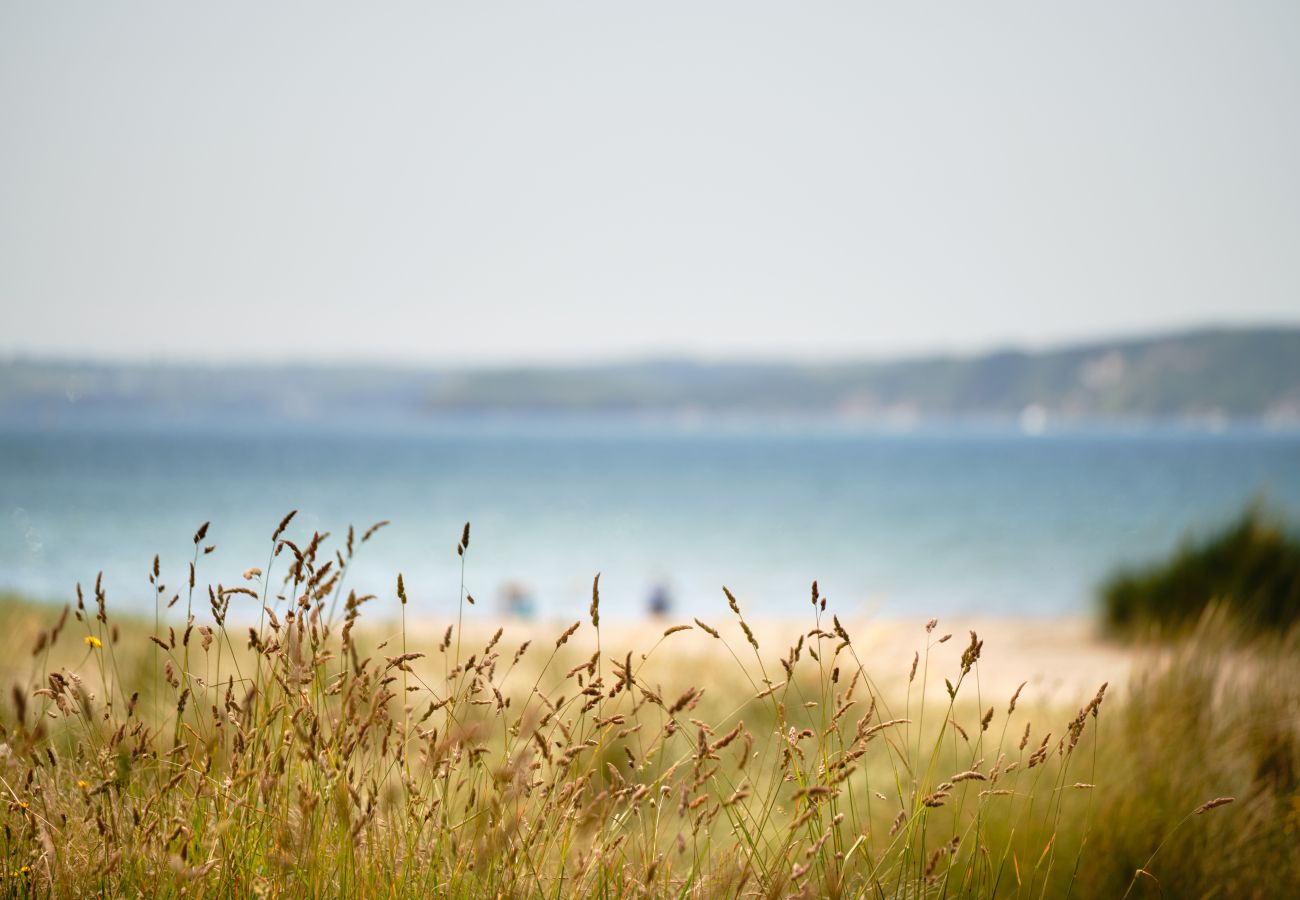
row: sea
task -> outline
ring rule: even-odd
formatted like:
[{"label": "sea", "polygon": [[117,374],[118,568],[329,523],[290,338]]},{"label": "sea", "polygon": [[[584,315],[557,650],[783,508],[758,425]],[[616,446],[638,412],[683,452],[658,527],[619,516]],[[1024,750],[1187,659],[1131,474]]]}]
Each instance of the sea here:
[{"label": "sea", "polygon": [[[356,537],[344,589],[375,594],[374,613],[397,615],[396,577],[403,572],[413,615],[436,621],[454,616],[463,590],[475,599],[468,615],[490,617],[510,610],[547,619],[573,619],[585,613],[598,572],[603,616],[636,618],[657,601],[681,617],[724,614],[726,584],[755,617],[805,614],[814,578],[835,610],[884,616],[1076,616],[1094,611],[1098,587],[1113,570],[1162,558],[1190,537],[1207,533],[1255,501],[1300,521],[1300,431],[1254,425],[1098,424],[1026,429],[1015,423],[939,423],[899,428],[807,423],[646,422],[593,419],[451,420],[411,427],[269,424],[225,427],[7,426],[0,430],[0,591],[61,603],[101,575],[111,608],[152,613],[156,597],[148,578],[158,554],[165,599],[184,593],[196,528],[211,522],[198,563],[198,582],[236,585],[250,566],[268,569],[275,585],[287,559],[270,560],[272,533],[286,512],[298,510],[285,534],[301,545],[327,531],[326,548],[342,550],[350,525]],[[465,521],[472,523],[468,551],[456,552]],[[362,532],[384,519],[390,523],[361,544]]]}]

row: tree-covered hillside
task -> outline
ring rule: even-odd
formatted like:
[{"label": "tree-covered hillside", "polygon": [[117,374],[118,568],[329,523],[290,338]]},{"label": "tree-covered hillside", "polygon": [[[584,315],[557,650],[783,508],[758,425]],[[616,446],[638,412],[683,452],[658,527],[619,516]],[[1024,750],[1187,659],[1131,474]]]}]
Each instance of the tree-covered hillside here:
[{"label": "tree-covered hillside", "polygon": [[1014,415],[1033,405],[1054,416],[1086,418],[1215,418],[1300,420],[1300,328],[1263,328],[1246,330],[1217,329],[1174,335],[1094,343],[1038,352],[1011,350],[973,356],[930,357],[887,362],[838,362],[822,364],[649,361],[590,366],[471,369],[391,367],[132,365],[17,359],[0,362],[0,421],[34,423],[143,417],[170,421],[281,417],[297,419],[355,416],[413,420],[450,412],[801,414],[826,417]]}]

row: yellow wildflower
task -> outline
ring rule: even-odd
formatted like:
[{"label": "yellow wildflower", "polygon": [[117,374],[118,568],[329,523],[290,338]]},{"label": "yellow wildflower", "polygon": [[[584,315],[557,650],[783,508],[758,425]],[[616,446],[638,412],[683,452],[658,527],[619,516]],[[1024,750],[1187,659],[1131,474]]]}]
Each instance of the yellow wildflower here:
[{"label": "yellow wildflower", "polygon": [[97,637],[88,635],[83,639],[85,644],[89,647],[99,649],[102,645],[101,640]]}]

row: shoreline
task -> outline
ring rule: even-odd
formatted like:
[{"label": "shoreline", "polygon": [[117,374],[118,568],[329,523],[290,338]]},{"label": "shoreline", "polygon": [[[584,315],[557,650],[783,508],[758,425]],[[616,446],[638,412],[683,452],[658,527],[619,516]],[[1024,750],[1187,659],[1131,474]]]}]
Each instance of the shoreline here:
[{"label": "shoreline", "polygon": [[[928,619],[845,614],[839,618],[852,639],[857,657],[872,678],[883,684],[904,686],[915,653],[923,659],[929,643],[931,688],[955,671],[973,630],[984,643],[977,671],[981,691],[1000,703],[1023,682],[1039,700],[1070,704],[1092,695],[1100,683],[1124,684],[1138,663],[1152,654],[1151,648],[1104,639],[1098,620],[1088,616],[956,616],[939,620],[932,634],[925,631]],[[721,659],[720,674],[737,674],[733,652],[748,666],[754,655],[732,613],[716,610],[701,621],[720,632],[731,652],[725,651],[687,615],[637,619],[611,616],[600,621],[601,657],[652,654],[655,668],[671,679],[676,668],[695,670]],[[522,619],[480,614],[465,618],[461,640],[467,656],[488,642],[499,627],[503,630],[502,643],[511,651],[526,640],[545,648],[575,621],[580,625],[565,647],[565,658],[591,654],[597,645],[587,609],[567,618]],[[811,609],[798,617],[745,616],[760,647],[761,661],[779,672],[779,661],[802,634],[806,642],[815,625]],[[11,593],[0,593],[0,610],[9,621],[12,640],[32,639],[59,616],[64,603],[33,600]],[[456,616],[407,615],[406,638],[408,649],[427,653],[431,663],[448,626],[456,624]],[[378,645],[401,638],[400,615],[377,614],[363,608],[357,631]],[[110,600],[109,617],[125,627],[134,622],[145,632],[152,631],[152,616],[115,610]],[[234,634],[257,622],[257,618],[232,614],[226,625]],[[185,611],[176,607],[164,613],[164,623],[179,626]],[[196,624],[209,624],[206,599],[195,611]],[[691,628],[664,637],[664,632],[681,624]],[[832,609],[821,620],[830,632]],[[937,643],[947,633],[952,639]]]}]

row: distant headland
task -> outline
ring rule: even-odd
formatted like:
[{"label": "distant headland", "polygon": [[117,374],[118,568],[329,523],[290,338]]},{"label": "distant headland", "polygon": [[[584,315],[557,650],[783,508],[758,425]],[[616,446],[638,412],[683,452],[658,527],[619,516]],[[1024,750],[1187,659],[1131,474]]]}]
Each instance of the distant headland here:
[{"label": "distant headland", "polygon": [[886,361],[782,362],[710,362],[679,359],[581,365],[474,368],[302,364],[268,365],[141,364],[12,357],[0,360],[0,423],[25,424],[144,420],[185,423],[277,419],[300,420],[375,419],[416,422],[463,414],[806,417],[850,421],[905,421],[968,416],[1079,419],[1231,421],[1242,420],[1300,424],[1300,327],[1219,328],[1083,343],[1045,350],[1007,349],[975,355],[928,356]]}]

